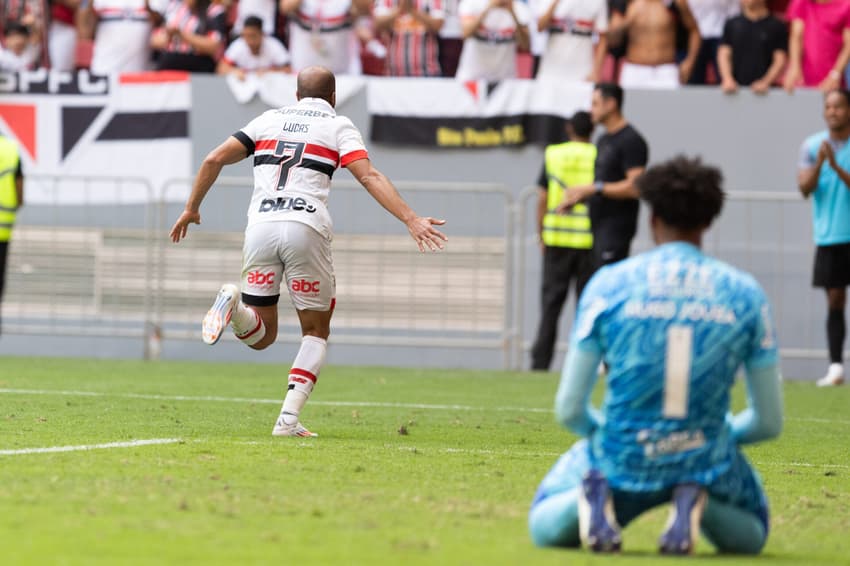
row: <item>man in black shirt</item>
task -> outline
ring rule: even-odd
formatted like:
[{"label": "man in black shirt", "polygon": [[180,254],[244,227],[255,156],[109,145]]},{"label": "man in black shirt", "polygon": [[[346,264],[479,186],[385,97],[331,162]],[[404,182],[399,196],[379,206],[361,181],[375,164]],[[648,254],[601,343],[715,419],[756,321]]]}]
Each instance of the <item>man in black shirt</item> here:
[{"label": "man in black shirt", "polygon": [[580,202],[588,202],[593,236],[593,251],[597,268],[628,257],[632,238],[636,234],[639,207],[638,192],[634,182],[644,171],[648,161],[648,146],[641,134],[626,121],[622,114],[623,90],[618,85],[610,83],[600,83],[595,86],[592,99],[591,112],[594,123],[602,125],[606,132],[597,141],[597,156],[595,166],[595,181],[593,185],[570,188],[558,210],[566,210]]},{"label": "man in black shirt", "polygon": [[732,93],[737,91],[738,86],[749,86],[756,94],[765,94],[784,68],[787,58],[788,35],[786,25],[770,14],[766,0],[742,0],[742,14],[726,21],[718,53],[718,68],[721,78],[721,85],[724,93]]}]

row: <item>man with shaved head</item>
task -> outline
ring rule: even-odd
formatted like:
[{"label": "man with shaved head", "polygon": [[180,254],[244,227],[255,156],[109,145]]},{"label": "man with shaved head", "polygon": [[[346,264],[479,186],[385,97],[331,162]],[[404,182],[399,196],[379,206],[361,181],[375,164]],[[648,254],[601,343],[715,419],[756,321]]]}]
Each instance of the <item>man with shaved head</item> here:
[{"label": "man with shaved head", "polygon": [[377,202],[405,224],[421,252],[442,250],[447,237],[434,227],[446,221],[416,215],[389,180],[371,164],[360,133],[348,118],[335,114],[335,76],[327,68],[313,66],[302,69],[297,78],[296,104],[264,112],[209,153],[199,169],[184,210],[169,234],[175,244],[187,235],[188,224],[200,224],[200,204],[224,166],[254,155],[254,192],[250,204],[244,245],[241,296],[238,286],[224,283],[202,323],[202,339],[209,344],[215,344],[229,323],[237,338],[253,349],[263,350],[275,341],[278,327],[277,305],[283,276],[302,328],[302,342],[288,376],[288,390],[272,434],[276,436],[316,437],[300,423],[299,416],[314,386],[325,358],[330,322],[335,302],[335,281],[331,254],[332,222],[326,205],[333,173],[340,166],[346,167]]}]

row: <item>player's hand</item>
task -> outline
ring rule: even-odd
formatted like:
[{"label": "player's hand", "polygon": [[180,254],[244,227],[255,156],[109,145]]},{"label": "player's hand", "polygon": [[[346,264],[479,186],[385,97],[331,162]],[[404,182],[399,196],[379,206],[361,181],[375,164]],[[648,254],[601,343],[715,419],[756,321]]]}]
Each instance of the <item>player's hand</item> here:
[{"label": "player's hand", "polygon": [[186,237],[187,231],[189,224],[201,224],[201,218],[199,212],[195,212],[184,210],[173,226],[170,232],[170,237],[173,243],[177,243],[182,239]]},{"label": "player's hand", "polygon": [[721,83],[721,88],[723,93],[728,94],[732,94],[736,92],[738,88],[738,84],[734,79],[730,77],[731,78],[725,79]]},{"label": "player's hand", "polygon": [[407,223],[407,226],[411,236],[417,244],[421,253],[427,250],[434,251],[445,248],[443,242],[447,241],[447,237],[433,226],[445,224],[445,220],[435,219],[431,217],[421,217],[417,216]]}]

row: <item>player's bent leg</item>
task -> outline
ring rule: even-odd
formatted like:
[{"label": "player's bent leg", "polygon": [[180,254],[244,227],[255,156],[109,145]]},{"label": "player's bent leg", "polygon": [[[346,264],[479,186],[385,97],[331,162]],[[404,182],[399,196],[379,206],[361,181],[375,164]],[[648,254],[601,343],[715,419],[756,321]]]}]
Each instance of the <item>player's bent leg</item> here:
[{"label": "player's bent leg", "polygon": [[533,542],[539,546],[550,547],[576,547],[580,546],[578,511],[578,499],[583,477],[590,468],[589,445],[585,438],[577,442],[565,453],[560,457],[541,482],[533,501],[529,515],[529,531]]},{"label": "player's bent leg", "polygon": [[765,545],[769,531],[769,505],[760,479],[755,469],[739,451],[734,457],[728,470],[708,486],[708,500],[701,525],[703,533],[720,553],[758,554]]},{"label": "player's bent leg", "polygon": [[318,436],[305,428],[299,421],[300,414],[316,384],[321,368],[325,360],[332,308],[327,311],[298,310],[303,335],[301,345],[289,373],[287,393],[278,419],[275,424],[272,434],[276,436]]},{"label": "player's bent leg", "polygon": [[[238,339],[253,349],[258,350],[262,350],[273,344],[276,340],[277,336],[278,320],[278,310],[277,305],[271,306],[265,306],[249,307],[245,304],[246,310],[252,310],[256,315],[253,321],[250,329],[241,334],[237,334]],[[234,331],[237,329],[234,324]]]},{"label": "player's bent leg", "polygon": [[751,512],[731,504],[721,502],[709,496],[701,524],[703,533],[712,545],[721,553],[748,554],[758,554],[765,545],[767,538],[767,530],[764,519],[756,513]]},{"label": "player's bent leg", "polygon": [[707,495],[704,488],[696,484],[683,484],[675,487],[672,496],[670,515],[665,529],[658,541],[659,551],[663,554],[677,554],[681,555],[690,554],[694,552],[707,499]]},{"label": "player's bent leg", "polygon": [[579,487],[574,489],[552,495],[533,505],[529,515],[529,530],[531,538],[534,544],[541,547],[557,547],[576,548],[580,546],[578,509]]}]

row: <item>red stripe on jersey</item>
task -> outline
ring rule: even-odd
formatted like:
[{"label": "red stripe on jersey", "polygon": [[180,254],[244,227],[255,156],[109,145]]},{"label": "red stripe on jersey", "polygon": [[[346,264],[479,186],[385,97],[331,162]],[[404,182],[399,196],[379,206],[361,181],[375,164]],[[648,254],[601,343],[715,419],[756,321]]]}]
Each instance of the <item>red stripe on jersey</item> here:
[{"label": "red stripe on jersey", "polygon": [[255,143],[255,151],[275,149],[275,148],[279,140],[256,140]]},{"label": "red stripe on jersey", "polygon": [[317,379],[315,375],[309,371],[294,367],[290,370],[289,375],[291,376],[293,375],[305,377],[310,380],[314,383],[316,383]]},{"label": "red stripe on jersey", "polygon": [[309,153],[315,155],[332,160],[336,163],[339,161],[339,153],[329,148],[322,146],[308,143],[305,148],[305,153]]},{"label": "red stripe on jersey", "polygon": [[340,164],[344,167],[353,162],[362,159],[368,159],[368,152],[365,150],[355,150],[344,155],[341,159]]}]

